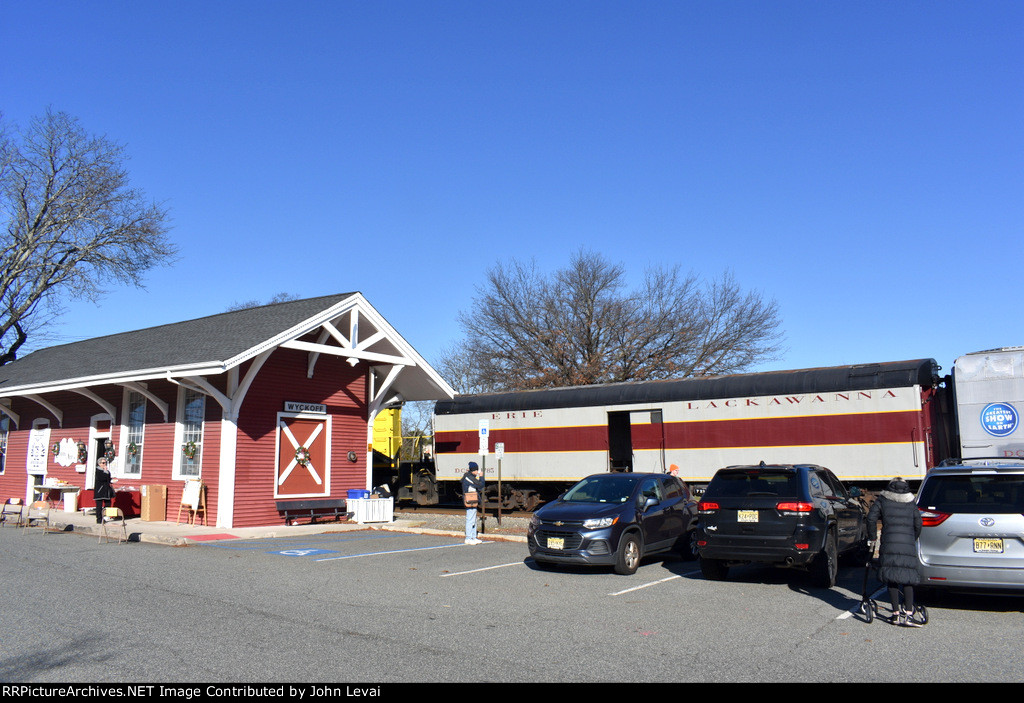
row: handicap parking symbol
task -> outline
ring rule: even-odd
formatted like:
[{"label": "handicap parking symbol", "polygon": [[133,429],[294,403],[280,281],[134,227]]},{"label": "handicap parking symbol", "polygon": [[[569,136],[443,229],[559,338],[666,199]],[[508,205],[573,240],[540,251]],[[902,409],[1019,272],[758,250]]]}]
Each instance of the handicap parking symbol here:
[{"label": "handicap parking symbol", "polygon": [[333,550],[316,549],[308,548],[306,549],[292,549],[269,552],[271,553],[285,556],[296,557],[300,557],[323,554],[334,553]]}]

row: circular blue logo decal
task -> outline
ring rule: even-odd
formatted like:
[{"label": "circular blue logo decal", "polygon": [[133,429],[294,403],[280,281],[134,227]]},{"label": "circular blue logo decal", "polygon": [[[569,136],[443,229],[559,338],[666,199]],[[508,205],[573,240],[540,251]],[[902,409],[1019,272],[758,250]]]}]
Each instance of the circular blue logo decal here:
[{"label": "circular blue logo decal", "polygon": [[1007,403],[998,402],[989,404],[982,410],[980,419],[982,426],[987,433],[996,437],[1004,437],[1013,433],[1018,425],[1018,414],[1014,407]]}]

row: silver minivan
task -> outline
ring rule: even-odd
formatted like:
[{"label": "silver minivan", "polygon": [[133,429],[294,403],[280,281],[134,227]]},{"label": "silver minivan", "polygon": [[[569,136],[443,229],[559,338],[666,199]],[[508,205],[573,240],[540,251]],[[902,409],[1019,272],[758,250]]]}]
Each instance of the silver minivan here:
[{"label": "silver minivan", "polygon": [[1009,589],[1024,590],[1024,460],[1006,459],[963,459],[954,464],[941,465],[930,470],[925,477],[918,493],[917,504],[924,521],[919,543],[919,554],[923,569],[922,586],[970,589]]}]

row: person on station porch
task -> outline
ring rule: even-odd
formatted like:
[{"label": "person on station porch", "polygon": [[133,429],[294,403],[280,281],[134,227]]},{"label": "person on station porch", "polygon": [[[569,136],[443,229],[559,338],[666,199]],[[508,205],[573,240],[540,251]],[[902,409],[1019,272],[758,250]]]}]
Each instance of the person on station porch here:
[{"label": "person on station porch", "polygon": [[476,462],[469,462],[467,470],[462,479],[461,483],[464,505],[466,509],[465,538],[465,543],[471,545],[480,544],[481,540],[477,539],[477,530],[478,510],[483,497],[484,483],[481,470]]},{"label": "person on station porch", "polygon": [[106,508],[111,506],[114,498],[114,491],[112,485],[117,479],[112,479],[108,466],[108,460],[104,457],[97,458],[94,485],[94,500],[96,504],[96,520],[97,524],[102,524],[105,511]]}]

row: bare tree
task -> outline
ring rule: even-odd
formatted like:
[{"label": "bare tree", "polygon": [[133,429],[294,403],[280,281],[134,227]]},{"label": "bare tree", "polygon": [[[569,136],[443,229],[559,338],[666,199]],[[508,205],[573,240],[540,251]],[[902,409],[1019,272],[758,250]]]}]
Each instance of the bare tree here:
[{"label": "bare tree", "polygon": [[226,310],[226,312],[232,312],[245,309],[259,307],[278,303],[294,301],[301,298],[297,295],[284,292],[280,292],[275,295],[264,304],[254,298],[246,301],[232,303]]},{"label": "bare tree", "polygon": [[465,341],[445,352],[438,366],[461,392],[529,389],[740,372],[755,364],[778,357],[781,336],[777,304],[754,292],[744,293],[729,272],[707,284],[694,274],[682,275],[678,267],[651,269],[638,289],[627,291],[624,269],[595,253],[579,251],[567,267],[548,277],[539,272],[535,263],[515,262],[491,269],[470,310],[459,315]]},{"label": "bare tree", "polygon": [[425,454],[432,451],[433,441],[433,428],[432,421],[434,405],[434,401],[408,401],[402,405],[401,425],[402,439],[401,460],[406,461],[419,461],[423,459]]},{"label": "bare tree", "polygon": [[452,345],[441,351],[436,362],[432,364],[445,380],[459,393],[481,393],[494,390],[494,386],[482,382],[482,375],[474,367],[475,361],[468,347],[463,343]]},{"label": "bare tree", "polygon": [[5,226],[0,239],[0,365],[13,361],[28,338],[61,311],[61,302],[69,298],[99,299],[109,282],[141,286],[143,274],[152,267],[171,262],[176,251],[166,238],[168,214],[160,205],[147,203],[142,193],[129,185],[124,149],[106,138],[86,134],[76,119],[62,112],[49,112],[32,120],[26,130],[8,129],[0,122],[0,214]]}]

